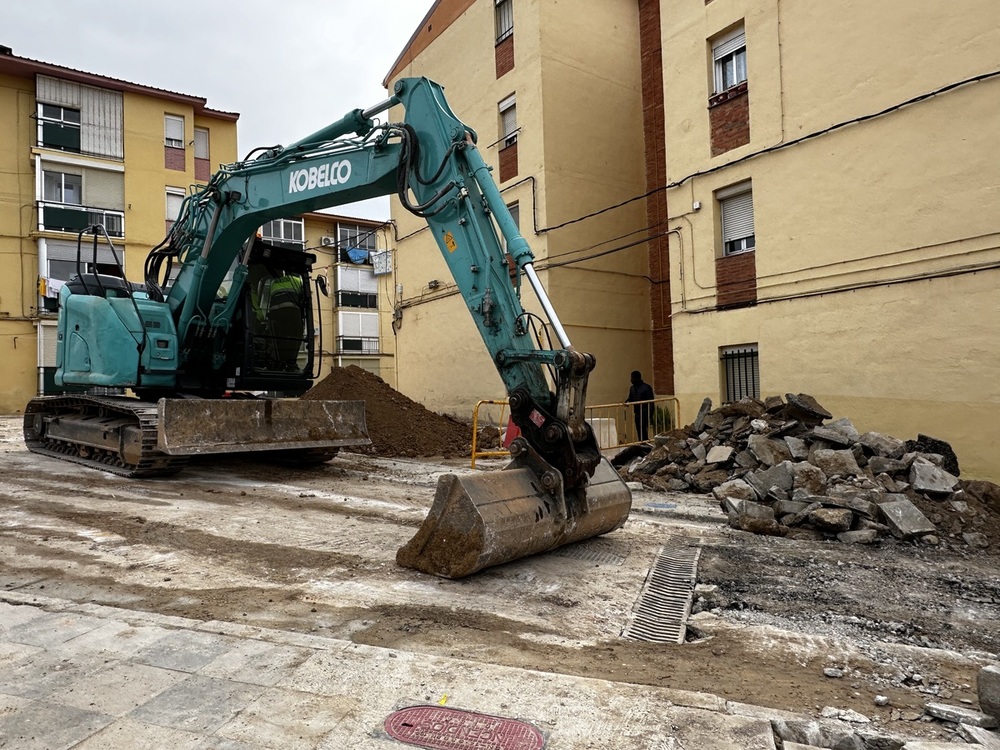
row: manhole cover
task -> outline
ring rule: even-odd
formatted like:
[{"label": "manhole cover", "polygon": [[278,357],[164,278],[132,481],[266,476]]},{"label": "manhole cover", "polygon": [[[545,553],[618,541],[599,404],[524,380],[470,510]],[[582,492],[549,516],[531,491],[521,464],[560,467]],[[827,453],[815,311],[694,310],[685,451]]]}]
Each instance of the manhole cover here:
[{"label": "manhole cover", "polygon": [[392,738],[406,743],[436,750],[543,750],[545,742],[543,736],[537,728],[526,722],[456,709],[432,706],[412,706],[393,713],[385,721],[384,725],[387,732]]}]

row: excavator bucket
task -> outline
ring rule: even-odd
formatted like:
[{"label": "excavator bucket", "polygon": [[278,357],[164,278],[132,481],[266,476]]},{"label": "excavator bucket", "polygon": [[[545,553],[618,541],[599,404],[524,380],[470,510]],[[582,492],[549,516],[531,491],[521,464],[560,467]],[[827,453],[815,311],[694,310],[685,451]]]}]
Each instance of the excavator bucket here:
[{"label": "excavator bucket", "polygon": [[588,486],[563,492],[554,472],[544,475],[550,485],[555,478],[555,485],[546,491],[537,471],[514,462],[504,470],[473,476],[444,475],[440,477],[431,510],[415,536],[397,552],[396,560],[399,565],[446,578],[460,578],[490,567],[613,531],[625,523],[631,509],[631,493],[612,465],[603,457]]},{"label": "excavator bucket", "polygon": [[329,449],[370,444],[365,419],[365,402],[285,399],[161,399],[158,403],[158,423],[157,448],[168,455],[185,455],[297,449]]}]

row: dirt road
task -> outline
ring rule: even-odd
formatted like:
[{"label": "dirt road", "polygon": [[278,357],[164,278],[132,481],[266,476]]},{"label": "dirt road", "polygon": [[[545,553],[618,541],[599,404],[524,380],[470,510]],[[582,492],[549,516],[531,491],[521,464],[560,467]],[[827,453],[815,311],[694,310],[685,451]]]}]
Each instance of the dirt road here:
[{"label": "dirt road", "polygon": [[[207,620],[214,619],[330,635],[363,643],[555,672],[714,693],[733,701],[818,715],[825,706],[856,710],[888,731],[910,736],[947,737],[944,725],[920,720],[925,701],[976,702],[975,674],[1000,651],[1000,557],[905,545],[854,546],[761,537],[731,530],[720,520],[686,521],[668,513],[637,510],[623,529],[568,549],[509,564],[460,581],[442,580],[395,566],[394,552],[413,535],[431,502],[437,477],[443,472],[468,472],[466,460],[398,460],[344,453],[319,468],[300,471],[232,458],[194,464],[171,479],[128,480],[25,452],[18,417],[0,418],[0,588]],[[621,633],[659,549],[669,543],[703,544],[698,582],[717,585],[692,621],[696,640],[678,647],[622,640]],[[823,676],[827,666],[845,671],[841,679]],[[876,694],[890,698],[887,706],[875,706]]]}]

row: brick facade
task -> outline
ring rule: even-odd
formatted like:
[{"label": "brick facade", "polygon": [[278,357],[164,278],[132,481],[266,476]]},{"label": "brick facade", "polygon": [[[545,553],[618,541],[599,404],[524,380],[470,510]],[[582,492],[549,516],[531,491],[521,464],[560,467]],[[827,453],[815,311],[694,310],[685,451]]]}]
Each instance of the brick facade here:
[{"label": "brick facade", "polygon": [[511,33],[502,41],[495,46],[495,57],[496,75],[497,79],[514,69],[514,37]]},{"label": "brick facade", "polygon": [[518,170],[517,141],[499,150],[499,181],[502,183],[517,176]]},{"label": "brick facade", "polygon": [[711,155],[716,156],[750,142],[750,125],[748,87],[746,81],[737,86],[712,98],[709,103],[709,111],[711,138]]},{"label": "brick facade", "polygon": [[669,235],[661,234],[667,229],[668,215],[666,194],[662,189],[666,182],[665,126],[660,16],[660,0],[639,0],[641,76],[647,190],[653,191],[646,200],[646,212],[650,235],[660,235],[648,242],[649,273],[652,283],[650,294],[651,338],[653,371],[651,382],[656,393],[665,395],[674,393],[674,366],[670,296]]},{"label": "brick facade", "polygon": [[164,159],[164,168],[173,170],[186,171],[186,166],[185,149],[165,146]]},{"label": "brick facade", "polygon": [[212,173],[209,159],[199,158],[196,157],[194,161],[195,163],[195,179],[199,181],[206,182],[210,179]]},{"label": "brick facade", "polygon": [[716,258],[716,267],[717,305],[719,309],[734,307],[747,306],[755,304],[757,299],[755,252],[751,251]]}]

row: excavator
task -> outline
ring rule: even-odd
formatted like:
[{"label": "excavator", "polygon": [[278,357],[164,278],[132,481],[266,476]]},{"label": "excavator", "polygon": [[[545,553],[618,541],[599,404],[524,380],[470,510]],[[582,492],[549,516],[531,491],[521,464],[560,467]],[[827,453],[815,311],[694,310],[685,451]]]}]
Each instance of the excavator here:
[{"label": "excavator", "polygon": [[[391,97],[369,109],[360,109],[290,145],[256,149],[242,161],[222,167],[205,185],[192,188],[165,240],[148,252],[142,283],[90,270],[83,236],[92,235],[95,264],[99,241],[114,245],[100,224],[82,231],[78,242],[77,275],[60,290],[56,383],[67,393],[33,398],[24,412],[24,439],[29,450],[133,478],[177,473],[191,456],[260,450],[301,465],[328,460],[340,448],[369,444],[363,402],[299,399],[313,384],[314,359],[312,254],[263,242],[257,232],[267,221],[395,193],[405,208],[426,221],[507,390],[511,419],[521,433],[510,445],[511,462],[499,472],[441,476],[429,514],[413,538],[396,553],[397,564],[451,579],[609,532],[624,525],[631,508],[631,493],[601,451],[585,415],[586,386],[596,358],[573,348],[534,269],[532,251],[516,225],[476,145],[478,134],[454,115],[440,85],[422,77],[398,80]],[[547,320],[525,310],[520,300],[525,279]],[[379,123],[375,118],[398,104],[403,106],[404,121]]]}]

